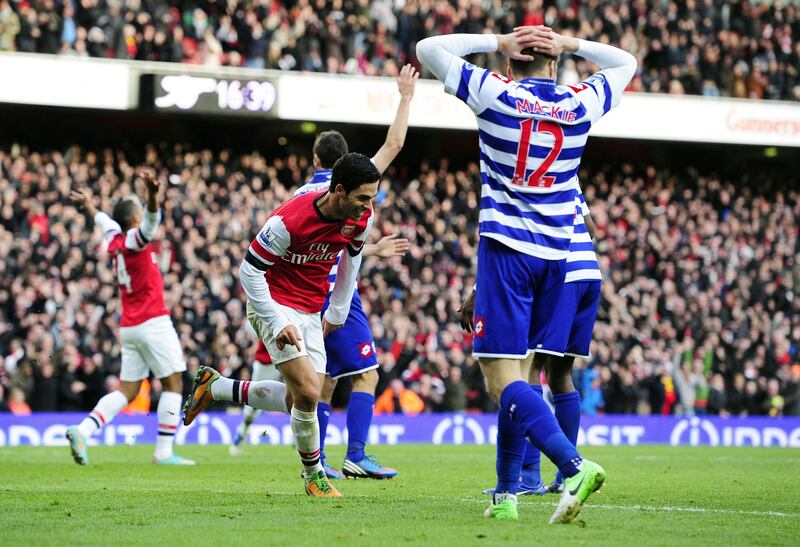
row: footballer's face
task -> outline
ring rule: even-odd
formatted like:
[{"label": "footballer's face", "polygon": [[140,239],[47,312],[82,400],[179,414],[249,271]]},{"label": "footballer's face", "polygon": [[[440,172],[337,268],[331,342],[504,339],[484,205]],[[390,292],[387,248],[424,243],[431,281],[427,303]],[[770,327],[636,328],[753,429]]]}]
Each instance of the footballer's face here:
[{"label": "footballer's face", "polygon": [[339,205],[345,217],[357,220],[368,210],[372,207],[372,200],[377,196],[378,190],[378,181],[368,183],[364,183],[352,191],[347,194],[341,185],[337,185],[336,192],[339,198]]}]

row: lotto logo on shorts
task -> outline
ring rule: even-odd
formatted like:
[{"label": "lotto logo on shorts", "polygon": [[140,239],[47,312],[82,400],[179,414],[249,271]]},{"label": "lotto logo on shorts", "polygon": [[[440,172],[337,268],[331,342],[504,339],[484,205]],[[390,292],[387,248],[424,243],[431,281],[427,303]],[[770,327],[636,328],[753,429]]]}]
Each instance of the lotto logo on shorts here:
[{"label": "lotto logo on shorts", "polygon": [[373,355],[373,348],[371,343],[364,343],[359,346],[359,353],[362,358],[367,358]]},{"label": "lotto logo on shorts", "polygon": [[486,324],[485,317],[480,316],[474,318],[474,330],[475,336],[483,338]]}]

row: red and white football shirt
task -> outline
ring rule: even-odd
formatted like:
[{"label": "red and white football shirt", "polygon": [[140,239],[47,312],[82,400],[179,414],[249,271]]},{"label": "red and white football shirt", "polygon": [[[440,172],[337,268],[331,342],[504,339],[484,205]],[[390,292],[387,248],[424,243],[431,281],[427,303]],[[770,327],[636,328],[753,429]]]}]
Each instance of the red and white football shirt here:
[{"label": "red and white football shirt", "polygon": [[308,313],[319,313],[325,302],[329,287],[328,276],[339,252],[345,249],[353,256],[357,255],[361,250],[373,221],[373,212],[370,208],[357,220],[350,219],[336,220],[325,217],[315,203],[325,192],[317,192],[298,196],[283,204],[274,211],[262,229],[251,243],[246,257],[247,263],[264,272],[272,298],[279,304]]},{"label": "red and white football shirt", "polygon": [[164,303],[164,287],[162,275],[154,257],[151,245],[143,239],[138,229],[134,237],[139,238],[136,242],[140,249],[131,249],[126,243],[126,234],[118,233],[109,240],[108,250],[112,257],[120,288],[122,305],[122,317],[120,325],[126,327],[138,325],[150,319],[170,314]]}]

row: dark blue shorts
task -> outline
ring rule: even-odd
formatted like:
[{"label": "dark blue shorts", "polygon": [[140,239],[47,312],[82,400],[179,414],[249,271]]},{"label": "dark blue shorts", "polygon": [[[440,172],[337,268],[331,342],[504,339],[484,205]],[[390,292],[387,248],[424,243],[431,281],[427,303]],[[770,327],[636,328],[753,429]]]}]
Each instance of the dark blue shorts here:
[{"label": "dark blue shorts", "polygon": [[588,359],[590,355],[590,346],[601,294],[601,282],[597,280],[590,281],[577,281],[565,283],[559,303],[555,310],[553,321],[564,327],[553,332],[557,339],[556,343],[565,345],[565,355]]},{"label": "dark blue shorts", "polygon": [[554,332],[563,326],[556,321],[554,313],[559,304],[565,277],[565,260],[547,260],[518,252],[491,238],[481,236],[478,248],[477,283],[474,317],[474,331],[473,354],[477,357],[522,359],[536,351],[562,356],[566,349],[566,341],[560,336],[555,336]]},{"label": "dark blue shorts", "polygon": [[[327,364],[326,373],[335,379],[345,376],[359,374],[378,367],[375,347],[368,320],[363,309],[357,290],[353,296],[349,314],[344,325],[325,338],[325,346],[327,358]],[[329,296],[322,310],[323,315],[328,306]]]}]

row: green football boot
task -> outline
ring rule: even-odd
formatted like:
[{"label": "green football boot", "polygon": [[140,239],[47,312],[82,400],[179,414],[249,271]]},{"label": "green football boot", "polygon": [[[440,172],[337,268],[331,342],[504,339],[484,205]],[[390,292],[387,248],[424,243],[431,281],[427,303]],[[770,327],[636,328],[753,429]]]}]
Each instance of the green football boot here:
[{"label": "green football boot", "polygon": [[606,475],[605,471],[599,464],[583,459],[579,473],[564,480],[564,488],[557,506],[549,522],[551,524],[564,524],[572,522],[578,515],[582,505],[591,494],[599,490],[605,482]]}]

